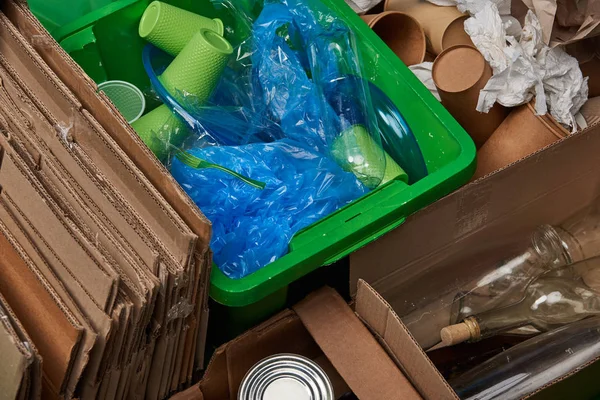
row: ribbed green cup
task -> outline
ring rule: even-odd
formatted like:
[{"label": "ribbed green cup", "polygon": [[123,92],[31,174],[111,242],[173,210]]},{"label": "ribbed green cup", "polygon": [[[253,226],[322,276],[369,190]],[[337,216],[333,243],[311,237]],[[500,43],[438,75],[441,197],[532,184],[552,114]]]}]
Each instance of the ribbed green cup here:
[{"label": "ribbed green cup", "polygon": [[222,36],[224,32],[224,27],[223,22],[219,19],[210,19],[165,3],[158,1],[154,1],[148,6],[141,19],[139,26],[139,33],[140,37],[173,56],[177,56],[192,38],[197,33],[202,29],[210,29]]},{"label": "ribbed green cup", "polygon": [[194,101],[201,104],[207,101],[218,83],[229,57],[234,52],[231,44],[225,39],[213,31],[206,29],[201,29],[190,41],[159,78],[162,83],[170,94],[181,101],[180,93],[194,96]]},{"label": "ribbed green cup", "polygon": [[169,153],[169,144],[178,148],[189,135],[189,131],[181,120],[173,114],[166,105],[162,105],[145,115],[132,124],[132,126],[142,140],[156,156],[159,160],[165,160]]},{"label": "ribbed green cup", "polygon": [[405,172],[373,139],[363,125],[354,125],[346,130],[333,142],[331,154],[336,161],[344,170],[354,173],[357,178],[368,188],[373,189],[392,180],[400,180],[408,183],[408,176]]}]

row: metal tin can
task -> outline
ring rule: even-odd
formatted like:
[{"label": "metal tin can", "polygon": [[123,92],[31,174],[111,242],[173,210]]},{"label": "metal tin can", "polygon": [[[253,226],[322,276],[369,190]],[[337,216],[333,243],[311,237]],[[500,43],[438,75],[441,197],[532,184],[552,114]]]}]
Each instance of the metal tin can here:
[{"label": "metal tin can", "polygon": [[319,365],[309,359],[302,356],[291,354],[280,354],[264,359],[251,368],[243,380],[238,395],[238,400],[334,400],[333,388],[329,378]]}]

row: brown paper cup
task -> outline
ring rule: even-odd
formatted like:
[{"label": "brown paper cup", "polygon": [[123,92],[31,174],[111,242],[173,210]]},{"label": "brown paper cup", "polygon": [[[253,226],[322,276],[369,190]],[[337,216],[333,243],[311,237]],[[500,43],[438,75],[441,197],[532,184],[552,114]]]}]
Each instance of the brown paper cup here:
[{"label": "brown paper cup", "polygon": [[373,30],[391,49],[407,66],[418,64],[423,62],[425,58],[426,48],[426,39],[424,31],[416,19],[406,14],[399,12],[385,12],[380,14],[363,16],[363,19]]},{"label": "brown paper cup", "polygon": [[422,27],[428,40],[428,51],[436,55],[453,46],[462,44],[469,45],[473,45],[472,41],[464,30],[464,21],[469,17],[465,14],[461,13],[454,7],[447,7],[437,6],[425,0],[386,0],[385,7],[385,11],[398,11],[409,15],[418,21]]},{"label": "brown paper cup", "polygon": [[532,102],[515,108],[493,134],[478,153],[478,164],[474,178],[478,178],[505,167],[568,135],[568,131],[549,114],[541,116],[535,115],[535,109]]},{"label": "brown paper cup", "polygon": [[432,73],[434,82],[438,90],[442,103],[473,139],[477,147],[480,148],[506,117],[509,111],[497,103],[488,113],[481,113],[476,110],[479,95],[492,75],[492,70],[478,50],[471,46],[459,45],[446,50],[439,55],[434,62]]}]

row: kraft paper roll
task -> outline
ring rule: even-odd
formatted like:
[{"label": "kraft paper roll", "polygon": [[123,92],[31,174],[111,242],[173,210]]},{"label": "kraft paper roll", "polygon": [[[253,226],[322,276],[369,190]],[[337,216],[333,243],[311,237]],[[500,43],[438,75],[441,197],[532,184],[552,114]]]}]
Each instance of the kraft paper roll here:
[{"label": "kraft paper roll", "polygon": [[424,62],[427,43],[424,31],[417,20],[407,14],[399,12],[385,12],[380,14],[363,16],[361,17],[401,60],[408,66]]},{"label": "kraft paper roll", "polygon": [[471,46],[459,45],[446,50],[437,57],[433,65],[432,73],[434,82],[438,90],[442,103],[473,139],[477,147],[480,148],[506,117],[509,112],[502,106],[497,104],[487,113],[479,113],[476,108],[480,92],[485,86],[492,75],[492,70],[478,50]]},{"label": "kraft paper roll", "polygon": [[468,35],[464,30],[464,21],[469,17],[465,14],[461,13],[454,7],[447,7],[437,6],[425,0],[386,0],[384,11],[398,11],[409,15],[418,21],[422,27],[428,40],[428,51],[435,55],[439,54],[446,49],[456,45],[474,45]]},{"label": "kraft paper roll", "polygon": [[146,9],[140,21],[139,30],[139,34],[141,38],[145,39],[159,48],[173,56],[177,56],[192,38],[197,33],[202,29],[210,29],[222,36],[224,32],[224,25],[220,19],[210,19],[179,8],[159,1],[153,1]]},{"label": "kraft paper roll", "polygon": [[535,115],[535,106],[531,102],[514,109],[478,152],[478,164],[474,178],[478,178],[505,167],[569,135],[568,131],[549,114],[541,116]]},{"label": "kraft paper roll", "polygon": [[194,102],[202,103],[206,102],[217,85],[233,49],[229,42],[213,31],[206,29],[201,29],[190,41],[159,78],[169,93],[177,98],[180,91],[195,97]]}]

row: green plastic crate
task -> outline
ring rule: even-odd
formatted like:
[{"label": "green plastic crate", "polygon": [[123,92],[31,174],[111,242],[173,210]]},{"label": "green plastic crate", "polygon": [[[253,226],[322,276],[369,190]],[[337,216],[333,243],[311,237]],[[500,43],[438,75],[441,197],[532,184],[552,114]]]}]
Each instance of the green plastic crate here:
[{"label": "green plastic crate", "polygon": [[[429,92],[413,74],[343,0],[321,0],[333,14],[346,21],[356,34],[365,65],[364,71],[367,77],[383,90],[399,108],[416,137],[426,160],[429,176],[410,186],[398,181],[392,182],[374,191],[299,233],[291,241],[289,254],[245,278],[236,280],[228,279],[217,267],[213,268],[212,277],[211,297],[225,307],[219,307],[219,315],[211,314],[211,318],[217,317],[225,328],[224,335],[233,336],[285,306],[288,285],[323,265],[327,265],[337,261],[402,224],[406,217],[449,193],[467,182],[474,172],[476,151],[472,140],[462,128]],[[402,256],[402,247],[399,243],[398,256]]]},{"label": "green plastic crate", "polygon": [[[332,13],[345,21],[355,31],[363,58],[365,75],[385,92],[399,108],[415,135],[426,160],[429,176],[410,186],[400,181],[390,182],[297,234],[290,244],[290,252],[280,259],[243,279],[230,280],[215,267],[212,273],[211,298],[220,305],[211,314],[211,322],[216,316],[222,326],[220,330],[229,336],[234,335],[274,313],[286,305],[288,286],[321,266],[337,261],[402,224],[406,217],[447,194],[468,181],[474,172],[476,151],[472,140],[460,126],[410,71],[363,21],[341,0],[322,0]],[[76,32],[71,32],[61,44],[73,57],[97,82],[116,79],[128,81],[145,90],[150,87],[141,61],[144,42],[138,37],[137,26],[142,14],[150,0],[139,0],[112,13]],[[167,0],[166,2],[211,18],[220,17],[226,25],[234,23],[230,18],[214,8],[208,0]],[[398,257],[403,253],[399,243]]]}]

